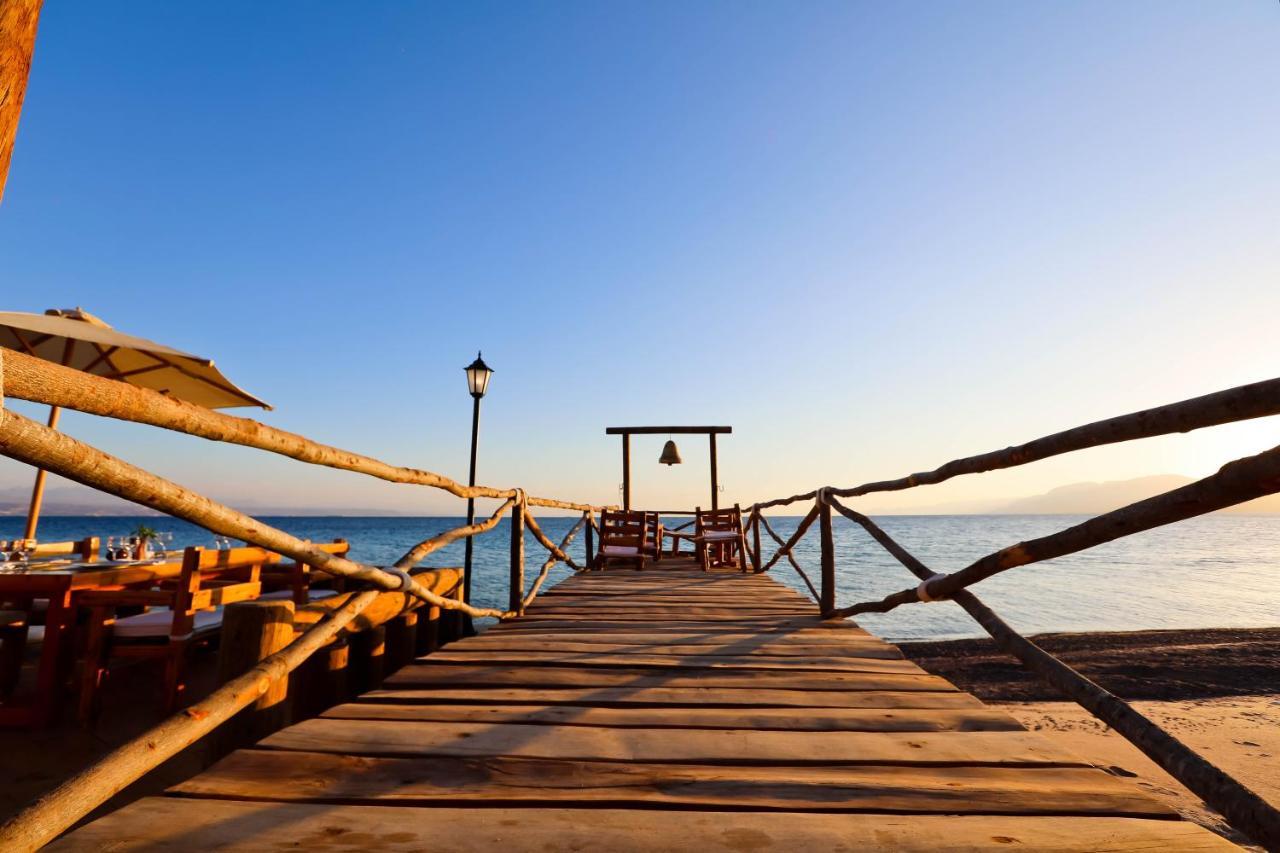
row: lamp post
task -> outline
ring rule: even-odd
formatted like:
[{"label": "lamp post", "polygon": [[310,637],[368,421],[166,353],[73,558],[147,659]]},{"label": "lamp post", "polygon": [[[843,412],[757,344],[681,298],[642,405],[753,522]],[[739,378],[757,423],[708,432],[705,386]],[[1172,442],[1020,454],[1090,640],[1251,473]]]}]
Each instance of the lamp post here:
[{"label": "lamp post", "polygon": [[[469,486],[476,486],[476,469],[478,442],[478,428],[481,398],[485,395],[493,370],[486,365],[478,352],[476,360],[465,368],[468,389],[473,399],[473,414],[470,451]],[[463,601],[471,604],[472,576],[473,537],[468,536],[465,541],[464,575],[463,584]],[[467,501],[467,524],[472,525],[475,520],[475,497],[469,497]]]}]

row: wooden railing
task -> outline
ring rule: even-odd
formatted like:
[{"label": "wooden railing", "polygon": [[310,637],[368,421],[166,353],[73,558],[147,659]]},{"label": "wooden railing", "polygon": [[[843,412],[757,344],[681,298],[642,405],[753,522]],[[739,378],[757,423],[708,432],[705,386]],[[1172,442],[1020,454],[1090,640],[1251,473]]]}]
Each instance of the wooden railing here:
[{"label": "wooden railing", "polygon": [[[1082,449],[1280,414],[1280,379],[1270,380],[1085,425],[1013,447],[956,460],[928,472],[846,488],[823,487],[802,494],[756,503],[745,509],[751,563],[757,571],[768,571],[784,558],[795,568],[816,600],[821,619],[837,619],[864,613],[882,613],[910,604],[948,600],[961,606],[1004,650],[1131,741],[1162,768],[1224,815],[1232,825],[1268,849],[1280,849],[1280,811],[1199,755],[1130,706],[1015,631],[967,589],[986,578],[1022,566],[1083,551],[1106,542],[1280,492],[1280,447],[1225,464],[1215,475],[1101,515],[1047,536],[1005,547],[951,574],[933,572],[867,517],[843,504],[839,499],[940,483],[955,477],[1013,467]],[[857,524],[917,578],[919,582],[883,598],[837,608],[837,556],[832,525],[833,511]],[[820,583],[816,589],[792,554],[816,520],[820,531]],[[763,510],[805,503],[811,504],[791,537],[783,540],[768,522]],[[762,526],[779,547],[768,560],[763,560],[760,532]]]},{"label": "wooden railing", "polygon": [[[346,632],[375,629],[420,607],[478,617],[512,618],[533,602],[557,561],[581,569],[566,552],[573,539],[585,529],[588,566],[598,525],[593,514],[604,507],[529,496],[521,488],[469,487],[434,472],[400,467],[257,423],[186,404],[155,392],[96,377],[11,351],[0,350],[0,388],[5,396],[156,426],[211,440],[233,443],[390,481],[439,488],[461,498],[491,498],[502,502],[489,518],[433,536],[414,545],[392,567],[371,566],[334,555],[249,516],[0,406],[0,454],[278,553],[322,571],[369,587],[293,613],[278,642],[209,695],[66,782],[0,828],[0,849],[32,850],[53,838],[125,786],[252,705],[261,709],[287,676]],[[818,601],[819,618],[837,618],[943,599],[957,602],[1005,649],[1121,733],[1244,832],[1267,847],[1280,848],[1280,812],[1127,705],[1014,631],[966,588],[995,574],[1280,491],[1280,448],[1230,463],[1212,477],[1106,514],[1051,535],[1005,548],[949,575],[934,573],[865,517],[838,499],[939,483],[956,476],[1006,468],[1081,449],[1280,413],[1280,380],[1271,380],[1072,429],[1018,446],[950,462],[933,471],[843,489],[825,487],[803,494],[754,504],[746,509],[750,569],[764,573],[785,558]],[[423,559],[451,543],[492,531],[507,513],[510,517],[510,591],[507,609],[478,608],[457,599],[457,575],[414,570]],[[919,583],[883,599],[837,608],[833,513],[841,514],[863,528],[919,579]],[[558,545],[543,533],[530,507],[570,509],[582,516]],[[821,561],[819,583],[815,587],[792,553],[816,520],[819,524]],[[811,504],[795,532],[784,541],[763,511],[798,503]],[[525,590],[525,529],[549,554],[531,586]],[[779,547],[764,560],[762,531]]]},{"label": "wooden railing", "polygon": [[[133,781],[235,717],[251,705],[264,712],[278,704],[272,700],[291,673],[347,632],[376,630],[393,619],[403,620],[417,609],[503,619],[517,616],[535,599],[551,568],[558,562],[582,569],[565,551],[580,530],[587,528],[587,566],[591,560],[594,513],[606,507],[527,495],[523,489],[464,485],[437,473],[394,465],[252,421],[216,412],[145,389],[90,375],[10,350],[0,349],[0,454],[187,521],[211,531],[267,549],[364,588],[294,611],[290,602],[231,606],[223,634],[244,633],[235,625],[256,620],[258,634],[247,645],[263,651],[239,662],[214,692],[113,752],[50,792],[0,827],[0,850],[33,850],[48,842]],[[232,443],[393,482],[439,488],[461,498],[491,498],[502,502],[488,519],[443,532],[417,543],[390,567],[371,566],[337,555],[3,407],[7,397],[155,426],[210,440]],[[510,593],[507,609],[476,607],[459,599],[461,569],[416,571],[423,559],[452,543],[489,532],[510,514]],[[583,516],[557,546],[544,534],[530,508],[535,507],[574,510]],[[531,587],[525,591],[525,528],[550,553]],[[279,610],[268,617],[254,607]]]}]

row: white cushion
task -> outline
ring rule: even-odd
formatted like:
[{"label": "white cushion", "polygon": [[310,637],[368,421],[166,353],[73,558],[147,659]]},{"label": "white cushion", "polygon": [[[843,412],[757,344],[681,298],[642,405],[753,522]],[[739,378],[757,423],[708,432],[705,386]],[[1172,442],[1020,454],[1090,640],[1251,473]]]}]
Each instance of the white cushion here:
[{"label": "white cushion", "polygon": [[[173,623],[173,612],[168,610],[154,610],[149,612],[117,619],[112,630],[115,637],[139,638],[168,636]],[[223,617],[222,608],[214,610],[200,610],[194,614],[193,633],[211,630],[220,627]]]},{"label": "white cushion", "polygon": [[[264,594],[259,596],[259,600],[292,600],[293,596],[293,590],[289,589],[283,589]],[[330,589],[315,589],[309,591],[308,600],[313,601],[325,599],[338,595],[337,591]]]},{"label": "white cushion", "polygon": [[702,534],[701,538],[707,541],[716,541],[737,539],[739,534],[733,531],[707,531]]},{"label": "white cushion", "polygon": [[602,553],[609,556],[637,556],[639,553],[639,549],[631,546],[622,546],[606,545],[601,548]]}]

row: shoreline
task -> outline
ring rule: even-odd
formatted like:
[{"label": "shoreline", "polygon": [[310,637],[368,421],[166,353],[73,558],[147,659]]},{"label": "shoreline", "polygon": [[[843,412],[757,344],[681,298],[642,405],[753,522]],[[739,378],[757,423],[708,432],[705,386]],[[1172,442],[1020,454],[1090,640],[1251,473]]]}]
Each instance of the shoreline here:
[{"label": "shoreline", "polygon": [[[1033,634],[1030,639],[1106,689],[1127,700],[1175,701],[1223,697],[1280,694],[1280,628],[1181,629],[1109,632]],[[907,658],[987,702],[1063,701],[1061,694],[1028,671],[1015,658],[1002,653],[989,638],[902,642],[897,644]]]}]

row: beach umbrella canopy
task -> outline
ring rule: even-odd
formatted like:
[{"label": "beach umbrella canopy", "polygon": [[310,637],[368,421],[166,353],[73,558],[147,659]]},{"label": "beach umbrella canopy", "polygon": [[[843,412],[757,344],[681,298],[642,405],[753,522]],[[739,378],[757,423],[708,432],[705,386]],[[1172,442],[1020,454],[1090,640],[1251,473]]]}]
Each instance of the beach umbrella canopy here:
[{"label": "beach umbrella canopy", "polygon": [[[42,315],[18,312],[0,312],[0,346],[100,376],[151,389],[184,401],[212,409],[252,406],[270,409],[267,404],[232,383],[215,366],[212,360],[120,332],[88,312],[77,309],[51,309]],[[40,510],[46,471],[38,469],[24,538],[34,539]],[[48,424],[52,428],[56,428],[60,412],[58,407],[51,407]]]},{"label": "beach umbrella canopy", "polygon": [[90,373],[158,391],[182,400],[212,409],[253,406],[269,409],[267,404],[234,384],[219,371],[211,360],[118,331],[98,318],[80,309],[55,310],[42,314],[0,312],[0,345],[8,348]]}]

